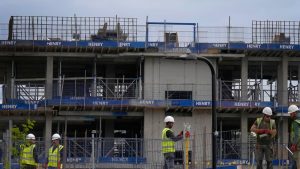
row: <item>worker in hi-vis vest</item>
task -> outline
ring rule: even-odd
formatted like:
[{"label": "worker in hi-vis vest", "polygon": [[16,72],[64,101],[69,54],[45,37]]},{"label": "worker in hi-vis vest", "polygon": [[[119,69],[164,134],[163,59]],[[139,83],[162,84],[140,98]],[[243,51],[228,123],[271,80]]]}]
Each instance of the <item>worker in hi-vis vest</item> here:
[{"label": "worker in hi-vis vest", "polygon": [[173,131],[171,130],[175,122],[173,117],[171,116],[166,116],[164,120],[165,124],[166,124],[164,129],[162,131],[162,152],[164,156],[164,169],[174,169],[175,150],[175,142],[182,139],[183,137],[183,131],[181,131],[179,135],[175,136]]},{"label": "worker in hi-vis vest", "polygon": [[263,169],[262,164],[264,156],[267,163],[267,169],[272,169],[273,167],[272,163],[273,157],[273,139],[276,135],[277,132],[276,127],[275,120],[271,119],[272,113],[272,109],[269,107],[265,107],[262,112],[264,114],[263,117],[257,118],[250,130],[256,133],[257,139],[255,155],[256,160],[257,164],[257,169]]},{"label": "worker in hi-vis vest", "polygon": [[20,168],[23,169],[36,169],[37,167],[38,161],[38,157],[37,150],[35,142],[35,138],[34,134],[30,133],[31,134],[26,135],[26,143],[20,145]]},{"label": "worker in hi-vis vest", "polygon": [[290,105],[288,109],[288,114],[289,114],[292,121],[290,125],[290,142],[291,144],[290,149],[293,153],[292,165],[292,169],[296,168],[300,168],[300,120],[299,115],[300,115],[298,106],[294,105]]},{"label": "worker in hi-vis vest", "polygon": [[48,169],[62,169],[63,166],[61,162],[63,157],[63,147],[59,142],[61,138],[62,137],[58,134],[53,134],[52,139],[52,145],[49,150],[48,152],[47,165]]}]

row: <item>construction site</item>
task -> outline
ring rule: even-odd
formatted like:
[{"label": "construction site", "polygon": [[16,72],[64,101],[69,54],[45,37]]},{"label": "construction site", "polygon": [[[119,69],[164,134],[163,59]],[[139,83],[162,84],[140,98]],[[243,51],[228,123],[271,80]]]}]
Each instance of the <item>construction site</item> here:
[{"label": "construction site", "polygon": [[183,130],[189,130],[192,136],[176,142],[175,168],[198,169],[219,167],[238,168],[255,168],[255,160],[254,156],[256,137],[250,135],[250,128],[256,119],[262,116],[262,109],[267,106],[272,108],[278,134],[274,139],[274,156],[273,165],[279,168],[288,168],[290,156],[286,148],[289,142],[289,116],[286,110],[290,104],[300,105],[300,30],[300,21],[252,21],[252,27],[235,27],[228,25],[221,27],[200,27],[198,23],[149,21],[142,23],[135,18],[109,17],[80,17],[34,16],[11,16],[8,23],[0,23],[0,169],[5,168],[7,162],[13,168],[18,168],[18,158],[11,155],[10,148],[18,144],[12,141],[11,131],[14,126],[23,124],[28,119],[37,121],[32,132],[36,135],[39,158],[42,164],[45,160],[51,141],[52,134],[59,133],[62,137],[61,143],[65,151],[64,168],[128,168],[159,169],[163,168],[164,160],[161,148],[162,130],[165,126],[164,119],[168,114],[175,118],[173,130],[176,134]]}]

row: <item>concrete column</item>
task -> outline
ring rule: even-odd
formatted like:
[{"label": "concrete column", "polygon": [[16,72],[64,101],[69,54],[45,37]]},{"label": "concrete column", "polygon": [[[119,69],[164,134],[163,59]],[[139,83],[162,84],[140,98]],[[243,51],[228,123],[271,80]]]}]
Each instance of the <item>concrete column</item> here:
[{"label": "concrete column", "polygon": [[144,59],[144,57],[141,57],[139,63],[139,77],[138,88],[137,86],[138,90],[138,99],[142,99],[142,97],[143,93],[142,95],[143,90],[142,85],[142,67]]},{"label": "concrete column", "polygon": [[[278,144],[280,145],[284,145],[282,144],[288,145],[289,136],[288,129],[288,118],[282,117],[280,117],[278,121],[275,122],[278,123],[277,134],[279,139],[278,140]],[[288,151],[283,147],[285,146],[278,146],[278,155],[279,159],[288,159]]]},{"label": "concrete column", "polygon": [[241,149],[241,154],[242,152],[241,157],[243,159],[248,159],[248,130],[249,132],[248,125],[248,115],[246,113],[242,113],[244,114],[241,117],[241,144],[242,142]]},{"label": "concrete column", "polygon": [[13,64],[7,64],[5,78],[4,94],[3,97],[4,95],[3,102],[4,103],[6,103],[7,99],[8,99],[12,98],[11,93],[12,85],[11,81],[12,83],[11,77],[12,79],[12,70],[11,65]]},{"label": "concrete column", "polygon": [[53,87],[53,56],[47,56],[47,60],[46,73],[46,90],[45,95],[46,99],[52,99]]},{"label": "concrete column", "polygon": [[92,87],[93,85],[92,96],[95,97],[96,97],[96,93],[97,93],[96,89],[97,85],[97,62],[96,57],[93,61],[93,83]]},{"label": "concrete column", "polygon": [[59,79],[58,81],[58,85],[57,88],[58,86],[57,92],[58,90],[57,95],[58,96],[60,96],[61,98],[62,94],[62,62],[60,58],[59,63],[58,73],[59,71],[58,75]]},{"label": "concrete column", "polygon": [[51,145],[52,128],[52,113],[48,112],[46,112],[45,117],[45,130],[44,134],[45,142],[45,146],[46,154]]},{"label": "concrete column", "polygon": [[248,76],[248,59],[247,57],[243,57],[241,63],[242,61],[241,66],[241,86],[242,84],[241,89],[241,101],[247,101],[248,99],[248,91],[247,87],[248,88],[247,84]]},{"label": "concrete column", "polygon": [[14,60],[12,60],[11,64],[12,65],[7,67],[6,79],[5,96],[4,101],[5,103],[6,99],[12,99],[16,98],[15,81],[15,64]]},{"label": "concrete column", "polygon": [[277,97],[278,105],[281,106],[288,106],[288,91],[287,87],[288,77],[288,58],[287,56],[283,56],[281,61],[278,66],[278,77],[277,82],[278,80]]},{"label": "concrete column", "polygon": [[13,121],[11,120],[9,120],[9,130],[8,135],[9,139],[8,137],[9,144],[8,145],[9,149],[7,158],[8,158],[8,162],[10,165],[12,161],[11,157],[12,155],[12,151],[9,150],[12,150],[12,135]]}]

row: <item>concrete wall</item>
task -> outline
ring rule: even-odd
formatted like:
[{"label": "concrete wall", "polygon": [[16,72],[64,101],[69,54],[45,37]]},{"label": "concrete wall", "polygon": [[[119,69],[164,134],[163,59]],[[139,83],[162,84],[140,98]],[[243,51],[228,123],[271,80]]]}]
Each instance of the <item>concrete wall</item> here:
[{"label": "concrete wall", "polygon": [[193,60],[174,60],[159,58],[149,58],[145,58],[144,71],[144,93],[145,99],[165,99],[165,91],[193,91],[193,100],[211,100],[211,75],[209,67],[204,62]]},{"label": "concrete wall", "polygon": [[[144,99],[152,99],[165,100],[165,91],[192,91],[193,99],[196,100],[211,100],[211,72],[208,65],[200,61],[192,60],[173,60],[158,58],[145,58],[144,71]],[[195,140],[190,144],[193,145],[193,154],[194,160],[199,162],[211,158],[211,134],[202,134],[211,132],[211,110],[194,110],[191,116],[174,116],[175,120],[173,131],[177,134],[184,129],[184,124],[188,122],[191,126],[191,132]],[[158,161],[162,160],[160,147],[161,133],[166,124],[163,122],[165,115],[165,109],[150,109],[145,109],[144,116],[144,140],[151,139],[151,143],[145,144],[145,149],[149,149],[148,153],[153,152],[150,154],[145,154],[150,161]],[[177,149],[181,150],[183,142],[182,141],[177,143]]]},{"label": "concrete wall", "polygon": [[[192,112],[192,116],[174,116],[175,120],[174,126],[172,130],[177,134],[184,129],[184,123],[188,123],[191,125],[191,129],[192,139],[190,143],[190,149],[193,149],[193,155],[194,159],[198,164],[202,164],[203,161],[212,159],[211,158],[211,110],[196,110]],[[145,109],[144,118],[144,130],[145,148],[144,146],[146,159],[153,162],[159,162],[163,159],[161,151],[161,134],[162,130],[165,126],[165,123],[163,122],[165,115],[164,109]],[[176,143],[177,150],[182,150],[183,144],[183,140]]]}]

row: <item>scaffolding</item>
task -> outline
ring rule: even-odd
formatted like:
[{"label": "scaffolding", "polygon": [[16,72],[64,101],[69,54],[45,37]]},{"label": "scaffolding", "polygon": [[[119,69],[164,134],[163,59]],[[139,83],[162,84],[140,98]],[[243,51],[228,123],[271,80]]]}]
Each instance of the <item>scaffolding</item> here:
[{"label": "scaffolding", "polygon": [[253,22],[252,20],[252,42],[255,44],[262,44],[266,43],[268,44],[272,43],[285,44],[299,44],[300,42],[300,22],[298,21],[258,21],[254,20]]},{"label": "scaffolding", "polygon": [[9,27],[8,40],[39,40],[62,41],[68,41],[91,40],[102,40],[125,41],[137,41],[137,18],[131,18],[109,17],[69,17],[47,16],[11,16],[9,23]]}]

